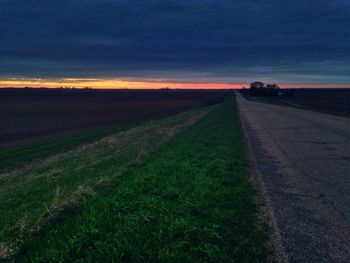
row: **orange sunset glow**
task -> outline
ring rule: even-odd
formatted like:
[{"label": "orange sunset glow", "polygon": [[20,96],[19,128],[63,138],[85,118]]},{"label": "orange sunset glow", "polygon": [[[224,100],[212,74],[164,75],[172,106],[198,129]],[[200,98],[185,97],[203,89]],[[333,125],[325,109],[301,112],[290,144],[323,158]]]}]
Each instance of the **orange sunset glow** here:
[{"label": "orange sunset glow", "polygon": [[[44,87],[49,88],[68,87],[83,88],[87,87],[99,89],[159,89],[163,88],[182,89],[239,89],[243,87],[249,87],[249,83],[203,83],[181,82],[153,81],[134,81],[119,79],[95,79],[91,78],[87,79],[73,78],[65,78],[52,80],[46,79],[40,79],[32,78],[28,79],[20,78],[12,78],[10,79],[0,80],[0,88],[13,87],[31,87],[35,88]],[[279,85],[283,88],[300,88],[304,87],[311,88],[350,88],[350,85],[346,84],[328,84],[282,83]]]},{"label": "orange sunset glow", "polygon": [[0,87],[26,87],[24,86],[33,87],[45,87],[49,88],[66,87],[84,88],[85,87],[111,89],[158,89],[162,88],[185,89],[229,89],[242,88],[243,86],[247,86],[247,84],[236,84],[214,83],[192,83],[153,81],[132,81],[117,79],[89,79],[67,78],[56,80],[34,79],[14,79],[0,80]]}]

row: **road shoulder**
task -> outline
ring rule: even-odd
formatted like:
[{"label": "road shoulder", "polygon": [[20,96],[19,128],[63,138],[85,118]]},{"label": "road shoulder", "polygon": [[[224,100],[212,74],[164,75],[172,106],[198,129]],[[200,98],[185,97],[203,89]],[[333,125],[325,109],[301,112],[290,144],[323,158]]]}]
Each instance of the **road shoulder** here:
[{"label": "road shoulder", "polygon": [[[261,175],[259,164],[255,152],[261,152],[263,148],[258,149],[258,143],[252,143],[250,134],[252,133],[244,120],[240,108],[238,107],[239,116],[244,136],[244,142],[246,150],[250,165],[251,181],[257,193],[258,212],[258,216],[262,219],[263,222],[267,224],[269,228],[268,235],[269,235],[268,248],[271,252],[271,256],[268,260],[268,262],[279,263],[285,263],[289,262],[288,257],[286,254],[285,249],[283,245],[279,227],[278,227],[272,204],[270,199],[267,193],[266,187]],[[270,168],[277,172],[277,168],[272,166],[270,162],[270,158],[267,157]]]}]

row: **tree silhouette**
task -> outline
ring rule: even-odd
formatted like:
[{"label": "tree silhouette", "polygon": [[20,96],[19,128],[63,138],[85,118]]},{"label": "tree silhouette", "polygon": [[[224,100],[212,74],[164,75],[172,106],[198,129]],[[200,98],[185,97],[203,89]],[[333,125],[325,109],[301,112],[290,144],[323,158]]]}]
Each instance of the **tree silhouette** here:
[{"label": "tree silhouette", "polygon": [[275,84],[268,84],[265,86],[263,82],[262,82],[257,81],[250,84],[249,95],[254,96],[278,96],[280,93],[280,89],[278,85],[274,83]]}]

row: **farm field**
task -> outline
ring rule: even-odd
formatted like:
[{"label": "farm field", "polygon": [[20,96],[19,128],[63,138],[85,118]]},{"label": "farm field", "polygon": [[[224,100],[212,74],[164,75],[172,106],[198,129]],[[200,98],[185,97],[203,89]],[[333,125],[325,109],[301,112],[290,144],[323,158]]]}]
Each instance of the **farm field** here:
[{"label": "farm field", "polygon": [[61,137],[73,132],[84,131],[91,128],[118,124],[129,122],[139,122],[165,116],[198,107],[222,102],[227,91],[190,91],[142,90],[96,90],[62,89],[0,89],[0,148],[18,144],[37,141],[44,138]]},{"label": "farm field", "polygon": [[246,98],[252,100],[260,102],[264,102],[297,107],[304,108],[347,117],[350,117],[350,89],[294,89],[294,95],[290,97],[289,96],[267,97],[256,97],[246,96]]},{"label": "farm field", "polygon": [[191,110],[164,118],[143,123],[78,146],[59,154],[54,153],[19,168],[4,172],[0,176],[0,223],[2,227],[0,233],[0,254],[2,258],[19,262],[102,262],[113,260],[117,262],[264,262],[267,256],[265,227],[256,217],[257,209],[255,192],[249,181],[249,171],[242,140],[241,128],[234,99],[229,97],[225,103]]},{"label": "farm field", "polygon": [[294,96],[289,98],[285,98],[283,99],[289,102],[298,104],[313,108],[317,108],[335,112],[350,114],[350,89],[301,89],[297,90]]}]

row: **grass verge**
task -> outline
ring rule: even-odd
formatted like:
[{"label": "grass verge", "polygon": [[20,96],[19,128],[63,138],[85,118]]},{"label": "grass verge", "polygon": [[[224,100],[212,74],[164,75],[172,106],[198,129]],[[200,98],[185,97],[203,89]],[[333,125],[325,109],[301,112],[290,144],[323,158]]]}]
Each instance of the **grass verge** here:
[{"label": "grass verge", "polygon": [[[144,138],[140,141],[147,141],[152,151],[141,160],[125,167],[122,174],[87,198],[81,198],[76,205],[41,223],[40,231],[21,241],[20,250],[15,259],[18,262],[200,262],[264,262],[266,258],[265,240],[266,236],[261,223],[256,216],[257,209],[254,190],[249,182],[248,164],[242,143],[242,137],[238,115],[232,99],[198,119],[198,113],[186,119],[174,119],[173,125],[151,127],[147,129],[151,135],[156,131],[171,135],[168,143],[159,144],[155,152],[154,144],[159,140],[159,135],[150,140]],[[131,157],[118,161],[103,163],[94,170],[94,174],[109,174],[111,167],[119,166]],[[142,128],[136,137],[130,138],[128,145],[147,132]],[[91,148],[84,148],[85,153],[91,152]],[[74,175],[70,175],[65,180],[71,180]],[[105,145],[97,151],[104,151]],[[82,160],[75,160],[75,166]]]},{"label": "grass verge", "polygon": [[202,108],[178,114],[158,121],[152,121],[125,131],[114,134],[92,143],[82,145],[69,151],[36,161],[21,168],[0,174],[0,226],[0,244],[4,255],[16,252],[24,240],[40,230],[43,223],[56,217],[66,210],[79,205],[80,201],[96,192],[101,187],[108,184],[132,166],[143,160],[146,156],[157,150],[161,145],[166,143],[176,135],[191,126],[208,112],[210,108]]}]

